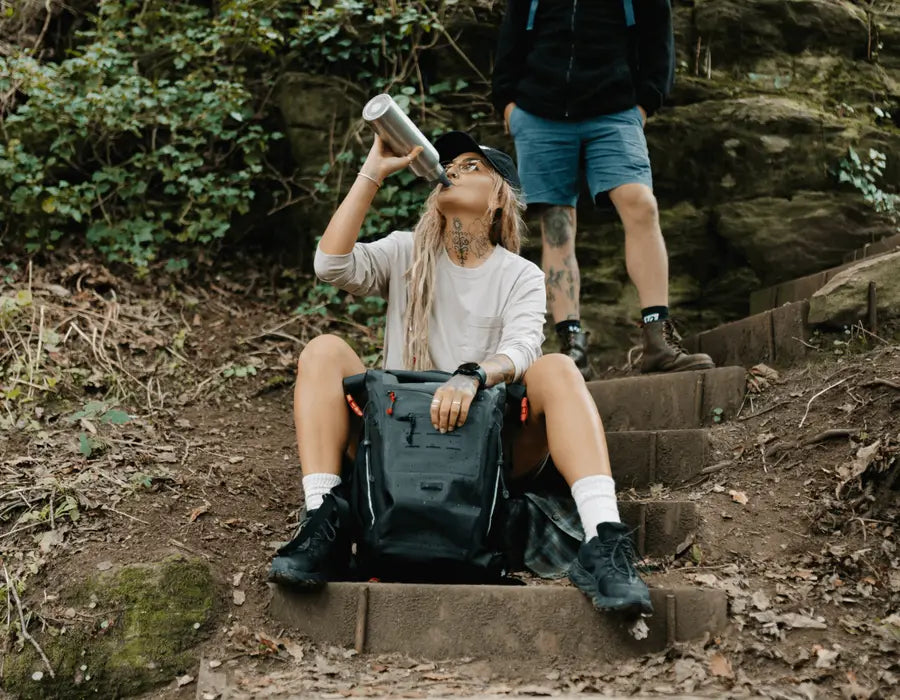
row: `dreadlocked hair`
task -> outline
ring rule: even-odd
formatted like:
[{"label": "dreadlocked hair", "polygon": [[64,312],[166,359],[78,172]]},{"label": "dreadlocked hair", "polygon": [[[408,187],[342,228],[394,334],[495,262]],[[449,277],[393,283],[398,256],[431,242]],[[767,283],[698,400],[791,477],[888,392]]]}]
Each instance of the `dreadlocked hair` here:
[{"label": "dreadlocked hair", "polygon": [[[446,219],[437,207],[438,186],[426,200],[423,213],[413,232],[413,256],[411,264],[406,273],[407,287],[407,307],[404,322],[406,330],[406,344],[404,350],[404,366],[411,370],[432,370],[434,366],[429,350],[429,322],[433,306],[435,269],[442,246]],[[516,192],[498,173],[491,171],[493,183],[488,202],[486,214],[491,226],[489,233],[491,242],[499,245],[516,254],[520,252],[524,230],[522,215],[524,207]]]}]

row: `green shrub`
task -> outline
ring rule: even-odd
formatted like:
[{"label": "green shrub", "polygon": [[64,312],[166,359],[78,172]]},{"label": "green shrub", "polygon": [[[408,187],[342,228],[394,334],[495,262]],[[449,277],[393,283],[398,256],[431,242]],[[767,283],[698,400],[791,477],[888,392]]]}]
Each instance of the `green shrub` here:
[{"label": "green shrub", "polygon": [[233,215],[247,212],[265,168],[264,157],[270,143],[283,135],[265,128],[255,116],[258,100],[247,87],[247,69],[240,56],[272,51],[280,35],[268,28],[264,18],[256,19],[249,0],[229,0],[216,15],[192,3],[162,0],[107,0],[100,3],[91,28],[77,33],[72,53],[59,63],[42,63],[26,54],[0,59],[0,94],[15,96],[6,104],[0,150],[0,221],[6,238],[27,242],[28,251],[51,245],[70,232],[84,232],[88,241],[112,258],[143,266],[156,257],[161,246],[169,242],[206,244],[225,235]]},{"label": "green shrub", "polygon": [[[54,247],[62,238],[81,238],[113,259],[145,267],[164,253],[176,256],[168,262],[174,270],[185,266],[196,248],[206,248],[231,232],[235,217],[253,211],[254,218],[290,205],[304,209],[303,220],[313,211],[332,211],[368,149],[369,137],[359,120],[351,124],[347,133],[330,135],[337,147],[328,162],[292,164],[281,131],[276,99],[279,77],[288,70],[327,76],[362,96],[387,91],[433,136],[451,125],[450,113],[466,116],[468,128],[487,111],[484,79],[443,26],[448,12],[461,11],[456,3],[436,0],[223,0],[217,4],[198,0],[101,0],[86,26],[65,42],[74,47],[58,62],[45,62],[25,51],[0,61],[0,240],[25,245],[27,252]],[[406,171],[385,184],[364,227],[363,236],[377,235],[414,222],[427,191]],[[440,80],[420,66],[421,54],[448,51],[472,68],[476,90],[462,77]],[[488,0],[478,12],[494,12]]]}]

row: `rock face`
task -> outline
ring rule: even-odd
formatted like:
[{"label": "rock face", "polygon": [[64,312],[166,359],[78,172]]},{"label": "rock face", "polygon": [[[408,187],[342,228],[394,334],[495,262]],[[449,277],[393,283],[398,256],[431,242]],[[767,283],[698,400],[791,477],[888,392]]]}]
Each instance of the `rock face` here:
[{"label": "rock face", "polygon": [[865,11],[845,0],[699,0],[694,15],[696,32],[710,46],[714,61],[734,65],[752,66],[756,59],[778,53],[796,55],[806,51],[822,52],[853,59],[864,57],[868,38],[868,23]]},{"label": "rock face", "polygon": [[[131,565],[73,586],[72,607],[75,611],[92,603],[94,607],[83,617],[96,621],[93,626],[71,625],[65,634],[41,639],[41,644],[55,671],[55,680],[51,678],[32,646],[26,644],[21,652],[6,657],[2,688],[19,698],[39,698],[130,697],[184,673],[196,663],[196,655],[190,650],[206,636],[214,612],[215,586],[208,564],[201,560],[173,557],[157,563]],[[36,681],[32,677],[35,672],[43,672],[43,677]]]},{"label": "rock face", "polygon": [[869,284],[874,282],[877,314],[879,321],[900,318],[900,252],[863,261],[839,273],[810,298],[809,323],[833,327],[838,327],[855,323],[866,318],[868,310]]},{"label": "rock face", "polygon": [[[892,231],[851,186],[838,184],[837,172],[850,147],[865,155],[871,147],[888,155],[882,187],[889,192],[900,182],[900,9],[895,3],[874,3],[872,8],[847,0],[674,0],[677,60],[675,88],[667,107],[649,121],[646,130],[663,228],[670,259],[671,306],[688,331],[697,331],[747,314],[750,291],[839,263],[845,253]],[[584,194],[579,205],[578,254],[582,266],[583,316],[590,323],[598,364],[621,363],[632,341],[639,303],[624,267],[624,236],[613,212],[595,209]],[[513,150],[513,142],[486,106],[482,96],[489,91],[455,48],[441,41],[423,56],[425,82],[453,81],[461,77],[470,85],[453,98],[429,98],[429,118],[472,131],[482,142]],[[319,97],[281,99],[296,160],[321,162],[332,124],[357,119],[365,88],[342,93],[327,79],[306,77],[300,83],[320,92]],[[493,46],[503,5],[461,0],[447,25],[461,51],[483,75],[490,76]],[[539,261],[539,230],[532,224],[529,257]],[[308,227],[328,216],[304,211],[297,224]],[[424,121],[425,131],[437,126]]]},{"label": "rock face", "polygon": [[761,282],[766,285],[812,273],[842,263],[845,253],[891,233],[894,226],[887,220],[873,220],[867,207],[857,196],[847,193],[804,192],[789,198],[766,197],[726,203],[717,209],[718,217],[717,232],[741,253],[758,274]]}]

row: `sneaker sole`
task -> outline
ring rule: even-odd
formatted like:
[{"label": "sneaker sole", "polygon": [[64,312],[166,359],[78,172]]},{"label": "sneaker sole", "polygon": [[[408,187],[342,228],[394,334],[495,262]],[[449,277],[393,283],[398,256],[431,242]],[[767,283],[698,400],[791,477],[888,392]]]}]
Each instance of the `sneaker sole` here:
[{"label": "sneaker sole", "polygon": [[648,601],[632,600],[624,598],[610,597],[602,595],[597,586],[595,578],[576,560],[570,568],[568,576],[572,583],[588,596],[595,608],[601,611],[610,611],[623,612],[646,615],[651,615],[653,611],[652,605]]},{"label": "sneaker sole", "polygon": [[299,578],[286,572],[270,572],[267,578],[269,582],[299,590],[314,590],[322,587],[328,582],[324,577],[313,577]]}]

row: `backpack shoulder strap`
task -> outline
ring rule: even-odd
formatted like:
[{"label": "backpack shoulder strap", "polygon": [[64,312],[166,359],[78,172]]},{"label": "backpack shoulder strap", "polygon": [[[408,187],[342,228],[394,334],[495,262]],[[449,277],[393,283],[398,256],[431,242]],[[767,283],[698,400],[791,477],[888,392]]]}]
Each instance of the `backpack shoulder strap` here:
[{"label": "backpack shoulder strap", "polygon": [[633,0],[623,0],[624,9],[626,24],[627,27],[633,27],[636,23],[634,8],[633,4]]},{"label": "backpack shoulder strap", "polygon": [[532,31],[534,27],[535,18],[539,3],[539,0],[531,0],[529,12],[526,27],[526,31]]}]

